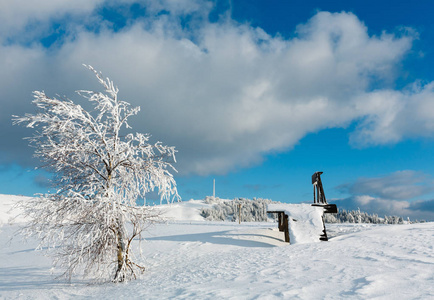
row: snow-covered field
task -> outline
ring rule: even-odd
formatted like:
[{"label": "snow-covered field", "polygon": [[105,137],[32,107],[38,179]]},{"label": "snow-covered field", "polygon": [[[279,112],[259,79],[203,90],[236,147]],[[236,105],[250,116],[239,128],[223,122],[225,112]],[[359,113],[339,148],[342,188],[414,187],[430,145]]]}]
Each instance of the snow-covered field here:
[{"label": "snow-covered field", "polygon": [[166,224],[161,224],[150,228],[142,242],[143,262],[147,269],[140,279],[124,284],[92,284],[78,277],[70,283],[54,279],[56,271],[52,275],[50,260],[41,253],[33,251],[37,243],[33,239],[24,244],[20,238],[11,239],[19,225],[6,223],[10,215],[6,212],[9,206],[20,197],[0,195],[0,299],[231,299],[434,299],[434,223],[402,225],[359,225],[351,224],[327,225],[328,234],[330,238],[329,242],[310,243],[289,245],[283,242],[283,233],[278,232],[276,223],[252,223],[210,222],[202,221],[198,209],[207,206],[200,201],[184,202],[166,208],[167,216],[173,219]]}]

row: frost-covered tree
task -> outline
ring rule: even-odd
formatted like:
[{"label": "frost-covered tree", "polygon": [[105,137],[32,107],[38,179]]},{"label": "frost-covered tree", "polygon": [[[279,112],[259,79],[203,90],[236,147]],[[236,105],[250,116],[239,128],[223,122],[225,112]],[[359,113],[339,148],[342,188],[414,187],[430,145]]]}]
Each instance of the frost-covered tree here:
[{"label": "frost-covered tree", "polygon": [[85,66],[95,74],[98,81],[104,87],[105,93],[81,90],[76,93],[86,98],[93,104],[93,110],[87,110],[68,99],[49,98],[44,92],[35,91],[33,102],[39,110],[36,114],[27,114],[23,117],[14,116],[14,124],[22,123],[31,128],[37,127],[36,133],[28,139],[35,150],[35,155],[45,164],[42,166],[53,172],[53,185],[55,192],[39,196],[30,201],[21,203],[24,213],[32,221],[22,230],[27,236],[36,235],[41,239],[40,245],[51,249],[55,258],[54,263],[66,271],[62,274],[70,279],[72,275],[83,269],[84,275],[100,279],[111,277],[113,281],[119,282],[135,278],[137,271],[144,271],[143,267],[133,262],[134,256],[131,249],[131,243],[148,225],[161,219],[157,210],[136,204],[136,199],[145,198],[147,193],[157,189],[161,199],[170,202],[179,198],[171,171],[176,171],[171,164],[175,161],[175,149],[159,143],[149,144],[149,134],[125,133],[130,127],[127,122],[129,117],[138,114],[140,107],[132,108],[129,103],[119,100],[117,87],[90,66]]}]

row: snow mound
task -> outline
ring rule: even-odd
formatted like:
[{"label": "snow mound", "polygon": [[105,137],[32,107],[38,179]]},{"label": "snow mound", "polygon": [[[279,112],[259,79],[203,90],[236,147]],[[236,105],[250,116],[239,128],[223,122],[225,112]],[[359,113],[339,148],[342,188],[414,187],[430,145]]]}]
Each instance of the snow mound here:
[{"label": "snow mound", "polygon": [[316,207],[309,204],[269,204],[267,211],[284,211],[287,216],[288,214],[288,220],[290,240],[291,244],[298,244],[318,242],[320,241],[320,237],[323,233],[323,223],[322,219],[323,211],[323,207]]},{"label": "snow mound", "polygon": [[187,201],[184,201],[171,204],[155,206],[161,209],[163,213],[163,217],[164,217],[170,220],[185,221],[202,221],[206,220],[200,215],[201,208],[209,208],[213,206],[205,203],[203,200],[191,200]]}]

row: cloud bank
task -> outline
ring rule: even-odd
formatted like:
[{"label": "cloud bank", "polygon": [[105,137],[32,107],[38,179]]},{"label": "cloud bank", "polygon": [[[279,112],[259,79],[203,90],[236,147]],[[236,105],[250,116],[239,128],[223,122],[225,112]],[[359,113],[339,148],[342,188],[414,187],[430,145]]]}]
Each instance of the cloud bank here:
[{"label": "cloud bank", "polygon": [[[45,90],[48,95],[60,94],[81,101],[73,95],[74,90],[98,88],[91,74],[81,67],[82,62],[91,65],[116,82],[123,99],[142,108],[141,113],[132,122],[133,130],[150,133],[164,143],[176,146],[179,151],[177,168],[181,174],[199,174],[224,173],[235,168],[260,163],[264,154],[291,149],[305,134],[328,128],[345,127],[356,121],[358,125],[349,140],[356,147],[395,143],[409,137],[432,136],[434,129],[434,83],[416,84],[404,90],[394,90],[394,84],[401,63],[411,49],[415,35],[410,31],[369,36],[367,26],[353,14],[320,12],[296,28],[292,38],[270,35],[260,28],[238,23],[225,13],[216,21],[210,21],[209,15],[213,9],[213,3],[204,1],[146,1],[141,4],[130,1],[41,1],[38,7],[31,6],[32,0],[1,4],[0,14],[3,24],[0,33],[0,80],[2,87],[0,121],[2,139],[10,142],[0,144],[1,163],[15,161],[22,164],[29,163],[30,152],[22,138],[31,134],[28,130],[11,126],[11,114],[20,115],[35,110],[30,104],[32,90]],[[117,12],[125,20],[120,27],[107,11]],[[43,42],[50,39],[49,47]]]},{"label": "cloud bank", "polygon": [[350,197],[343,199],[330,201],[337,204],[341,208],[353,210],[358,208],[362,211],[379,214],[379,216],[386,215],[395,215],[405,217],[409,217],[413,220],[417,218],[430,221],[434,221],[434,199],[422,200],[434,190],[434,180],[428,175],[423,173],[410,170],[396,172],[382,177],[368,178],[360,178],[354,182],[338,186],[337,189],[344,193],[350,194]]}]

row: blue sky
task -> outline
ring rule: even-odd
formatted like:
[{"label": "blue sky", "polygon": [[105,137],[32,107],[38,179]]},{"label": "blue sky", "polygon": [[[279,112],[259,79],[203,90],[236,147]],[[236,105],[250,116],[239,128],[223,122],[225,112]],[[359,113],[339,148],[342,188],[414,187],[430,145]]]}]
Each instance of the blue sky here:
[{"label": "blue sky", "polygon": [[73,91],[80,89],[98,89],[95,80],[80,64],[90,64],[115,81],[123,98],[134,105],[140,105],[142,110],[131,124],[135,131],[151,133],[155,138],[178,149],[177,179],[179,191],[184,200],[199,199],[212,194],[212,179],[216,179],[216,195],[223,198],[258,197],[287,202],[312,201],[310,176],[316,171],[323,171],[326,198],[344,208],[434,220],[434,171],[432,167],[434,122],[434,24],[431,19],[434,6],[430,1],[313,1],[203,1],[199,0],[169,1],[39,1],[36,6],[31,0],[4,4],[0,8],[0,78],[2,94],[0,117],[2,142],[0,146],[0,193],[29,195],[46,191],[48,173],[33,170],[39,163],[31,158],[32,152],[23,138],[33,133],[28,129],[11,125],[11,116],[35,111],[30,102],[33,90],[44,90],[50,95],[66,95],[75,101],[82,101]]}]

